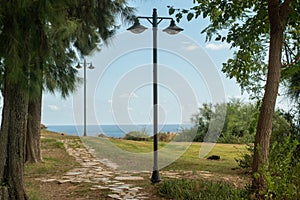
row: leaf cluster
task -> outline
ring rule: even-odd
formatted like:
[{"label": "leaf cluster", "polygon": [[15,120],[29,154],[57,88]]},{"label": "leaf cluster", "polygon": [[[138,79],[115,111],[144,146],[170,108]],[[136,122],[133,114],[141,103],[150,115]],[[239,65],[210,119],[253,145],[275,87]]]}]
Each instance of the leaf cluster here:
[{"label": "leaf cluster", "polygon": [[[235,78],[240,85],[243,91],[247,91],[255,97],[259,97],[261,94],[260,92],[264,86],[265,82],[267,60],[269,41],[270,24],[267,10],[267,1],[250,1],[229,0],[231,1],[219,0],[210,1],[208,0],[193,0],[195,6],[188,9],[179,9],[169,6],[169,15],[175,14],[177,21],[181,20],[185,15],[188,21],[201,17],[210,19],[210,24],[200,33],[206,33],[206,40],[210,41],[213,39],[218,42],[225,42],[229,43],[234,51],[233,57],[223,64],[222,71],[226,73],[229,78]],[[299,19],[300,5],[300,0],[294,0],[291,4],[291,10],[287,24],[285,41],[292,52],[299,48]],[[292,56],[291,60],[296,60],[296,56]],[[279,5],[285,2],[280,0]]]},{"label": "leaf cluster", "polygon": [[28,0],[18,1],[10,1],[0,0],[0,62],[1,84],[5,82],[19,85],[23,91],[29,91],[34,97],[43,87],[52,92],[59,90],[64,97],[75,90],[78,78],[76,78],[77,71],[73,67],[74,63],[77,59],[78,54],[82,56],[89,54],[91,50],[95,49],[101,41],[106,41],[115,31],[117,27],[117,17],[121,16],[128,20],[132,16],[133,8],[127,6],[126,0],[115,1],[109,0],[93,1],[95,0],[71,0],[61,1],[57,0],[49,1],[45,0],[37,1]]}]

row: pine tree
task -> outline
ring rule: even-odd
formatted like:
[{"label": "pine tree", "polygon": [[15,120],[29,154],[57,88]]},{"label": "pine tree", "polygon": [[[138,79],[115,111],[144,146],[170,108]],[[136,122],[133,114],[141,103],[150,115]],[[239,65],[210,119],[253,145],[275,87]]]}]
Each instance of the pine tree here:
[{"label": "pine tree", "polygon": [[[83,1],[70,0],[62,1],[49,1],[43,0],[39,1],[25,0],[18,1],[14,0],[10,1],[0,0],[0,55],[2,82],[2,91],[4,98],[4,102],[0,135],[0,199],[13,199],[19,200],[28,199],[24,187],[23,179],[25,140],[28,123],[28,111],[33,109],[29,101],[41,101],[41,92],[44,84],[48,90],[53,91],[57,89],[61,91],[63,95],[67,95],[75,87],[76,73],[72,66],[75,56],[73,45],[84,55],[88,53],[91,49],[95,47],[97,42],[108,33],[113,33],[116,14],[120,13],[126,17],[129,17],[131,9],[126,7],[125,1],[97,1],[96,6],[91,8],[94,14],[90,16],[86,15],[91,4],[96,2],[91,0]],[[39,121],[40,113],[40,105],[36,113],[30,117],[35,122]],[[112,11],[106,11],[111,7],[105,7],[112,4]],[[62,79],[67,76],[71,79],[67,81]],[[97,21],[102,17],[103,21]]]}]

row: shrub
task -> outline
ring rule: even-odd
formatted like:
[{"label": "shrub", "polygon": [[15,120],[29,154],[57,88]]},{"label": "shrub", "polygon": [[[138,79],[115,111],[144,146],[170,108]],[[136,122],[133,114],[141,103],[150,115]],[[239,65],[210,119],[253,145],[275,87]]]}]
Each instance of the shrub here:
[{"label": "shrub", "polygon": [[[267,190],[263,193],[266,199],[279,200],[283,199],[288,200],[300,199],[300,181],[297,174],[300,174],[300,164],[298,156],[299,146],[299,142],[291,137],[286,137],[280,141],[276,141],[271,144],[269,158],[269,167],[265,169],[263,166],[260,170],[261,172],[266,178],[267,182]],[[243,154],[241,159],[236,159],[240,167],[245,168],[250,168],[252,164],[253,156],[253,146],[248,145],[248,153]]]},{"label": "shrub", "polygon": [[282,142],[276,142],[272,145],[269,158],[270,162],[267,170],[262,169],[263,173],[266,178],[268,186],[266,192],[265,190],[265,195],[266,199],[274,199],[279,200],[283,199],[288,200],[300,199],[300,183],[298,175],[300,174],[300,165],[299,161],[295,160],[294,155],[297,150],[298,142],[297,140],[293,140],[289,137],[282,140]]},{"label": "shrub", "polygon": [[245,199],[242,197],[246,194],[244,190],[236,189],[228,184],[220,182],[213,182],[209,181],[197,180],[178,179],[176,180],[171,180],[165,181],[159,185],[159,191],[160,195],[168,198],[175,199],[179,199],[200,200],[198,199],[205,200],[220,200],[218,199],[227,200],[237,200]]},{"label": "shrub", "polygon": [[144,132],[134,131],[127,133],[124,137],[124,139],[129,140],[142,141],[146,141],[150,140],[150,139],[149,135]]},{"label": "shrub", "polygon": [[245,153],[241,153],[241,157],[239,158],[235,158],[235,160],[238,164],[239,167],[244,168],[251,168],[252,166],[254,150],[254,145],[250,144],[248,144],[247,147],[247,152]]},{"label": "shrub", "polygon": [[198,132],[197,130],[198,128],[194,126],[194,127],[188,129],[184,129],[175,136],[174,139],[175,142],[192,142],[190,141],[197,142],[203,142],[204,134]]},{"label": "shrub", "polygon": [[168,133],[160,132],[158,135],[158,139],[159,141],[168,142],[172,141],[172,139],[178,134],[174,133]]}]

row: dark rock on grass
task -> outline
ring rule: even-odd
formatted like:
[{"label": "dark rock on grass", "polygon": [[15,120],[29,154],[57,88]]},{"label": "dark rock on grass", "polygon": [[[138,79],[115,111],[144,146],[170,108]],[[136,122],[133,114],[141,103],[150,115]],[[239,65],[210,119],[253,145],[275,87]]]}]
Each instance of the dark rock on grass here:
[{"label": "dark rock on grass", "polygon": [[211,155],[213,156],[210,156],[206,159],[211,160],[220,160],[220,156],[216,155]]}]

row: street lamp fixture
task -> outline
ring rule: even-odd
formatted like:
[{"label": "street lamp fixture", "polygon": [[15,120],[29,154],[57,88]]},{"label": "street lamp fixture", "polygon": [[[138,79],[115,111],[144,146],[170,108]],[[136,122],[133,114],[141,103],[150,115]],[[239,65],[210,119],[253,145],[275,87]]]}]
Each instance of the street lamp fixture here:
[{"label": "street lamp fixture", "polygon": [[143,26],[139,23],[139,19],[145,19],[152,24],[153,38],[153,148],[154,146],[153,151],[154,155],[153,160],[153,170],[151,178],[151,183],[157,183],[161,181],[160,177],[158,165],[158,109],[158,86],[157,88],[158,83],[157,68],[158,64],[157,59],[157,28],[159,23],[163,20],[171,20],[170,26],[163,30],[165,32],[172,35],[176,34],[182,31],[183,31],[183,29],[176,26],[175,21],[170,17],[158,17],[157,13],[157,9],[154,8],[152,17],[146,17],[140,16],[136,18],[134,25],[127,29],[127,30],[132,32],[133,33],[137,34],[141,33],[147,29],[147,28]]},{"label": "street lamp fixture", "polygon": [[[86,120],[86,69],[88,64],[89,64],[88,68],[92,70],[93,69],[95,68],[90,61],[90,63],[87,63],[85,58],[84,57],[84,62],[81,64],[83,64],[84,74],[84,127],[83,136],[87,136]],[[77,63],[79,64],[75,67],[78,69],[80,69],[83,67],[80,64],[82,63]]]},{"label": "street lamp fixture", "polygon": [[147,29],[148,29],[148,28],[140,24],[139,20],[140,19],[136,18],[134,24],[129,28],[126,30],[133,32],[131,33],[139,34],[143,32]]},{"label": "street lamp fixture", "polygon": [[177,26],[176,25],[174,20],[172,19],[170,23],[170,26],[164,29],[163,31],[169,34],[173,35],[178,33],[182,31],[183,31],[183,29]]}]

